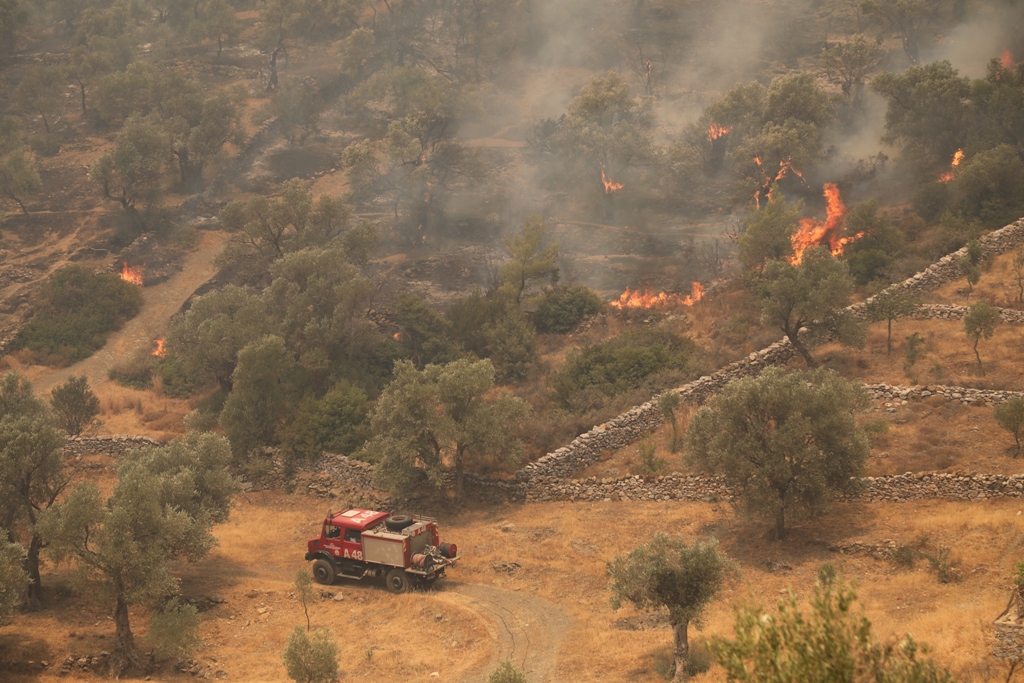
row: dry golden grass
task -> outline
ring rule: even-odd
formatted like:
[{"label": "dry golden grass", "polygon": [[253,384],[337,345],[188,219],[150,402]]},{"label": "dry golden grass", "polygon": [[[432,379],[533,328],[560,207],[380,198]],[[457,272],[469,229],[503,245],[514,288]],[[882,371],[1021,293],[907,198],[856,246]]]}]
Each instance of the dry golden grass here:
[{"label": "dry golden grass", "polygon": [[983,266],[983,272],[978,284],[974,286],[969,298],[967,296],[968,283],[965,278],[961,278],[924,295],[921,300],[930,303],[937,303],[967,305],[979,299],[983,299],[997,306],[1011,308],[1023,308],[1018,299],[1020,292],[1012,266],[1015,253],[1011,251],[998,256]]},{"label": "dry golden grass", "polygon": [[[936,384],[994,389],[1024,390],[1024,366],[1021,362],[1022,352],[1021,338],[1024,331],[1021,325],[999,324],[992,339],[980,341],[978,350],[983,362],[983,374],[979,374],[971,342],[965,335],[961,321],[905,319],[893,322],[893,354],[886,356],[886,323],[870,324],[865,349],[851,349],[832,343],[817,348],[812,354],[822,365],[833,368],[848,378],[870,383],[911,384]],[[924,354],[914,365],[909,377],[904,371],[906,337],[916,332],[926,341],[922,347]],[[802,367],[802,361],[793,360],[792,367]]]},{"label": "dry golden grass", "polygon": [[[991,621],[1005,605],[1012,570],[1024,544],[1024,519],[1021,501],[993,500],[970,504],[931,501],[903,504],[841,504],[823,520],[792,529],[791,539],[782,543],[766,540],[765,527],[738,520],[726,504],[580,503],[543,504],[464,512],[442,521],[442,536],[458,543],[465,558],[438,590],[395,597],[373,583],[341,583],[331,589],[344,595],[342,602],[320,601],[309,607],[314,626],[331,626],[338,635],[346,681],[480,680],[490,662],[508,652],[493,652],[500,628],[493,615],[464,599],[455,582],[538,597],[572,620],[565,632],[530,634],[560,642],[551,681],[658,681],[653,658],[672,642],[669,630],[625,631],[612,629],[614,620],[636,614],[629,606],[615,613],[609,607],[604,563],[663,530],[689,538],[718,536],[726,553],[737,560],[741,575],[709,608],[703,632],[690,632],[693,639],[731,633],[732,605],[751,599],[771,607],[790,589],[803,601],[810,596],[816,570],[824,562],[834,563],[846,577],[857,581],[863,607],[881,638],[896,638],[907,631],[932,647],[938,660],[972,680],[997,680],[1006,671],[990,657]],[[215,529],[221,545],[203,564],[181,568],[186,597],[222,596],[229,602],[203,614],[201,659],[227,671],[233,681],[283,680],[281,655],[288,632],[304,620],[300,604],[291,596],[294,573],[303,568],[304,541],[315,533],[328,503],[316,499],[268,493],[240,498],[229,522]],[[50,605],[46,611],[20,616],[0,633],[0,647],[9,659],[61,661],[68,653],[96,652],[109,646],[113,623],[83,596],[60,599],[51,592],[68,574],[47,569]],[[961,561],[962,582],[941,585],[923,560],[910,571],[864,556],[846,556],[828,549],[835,542],[893,540],[908,543],[927,535],[934,546],[949,545]],[[522,568],[512,575],[492,570],[492,563],[517,561]],[[10,681],[57,680],[48,672],[37,677],[11,675]],[[722,672],[714,668],[696,681],[720,681]],[[143,612],[133,614],[139,635],[145,634]],[[156,680],[178,678],[164,671]]]}]

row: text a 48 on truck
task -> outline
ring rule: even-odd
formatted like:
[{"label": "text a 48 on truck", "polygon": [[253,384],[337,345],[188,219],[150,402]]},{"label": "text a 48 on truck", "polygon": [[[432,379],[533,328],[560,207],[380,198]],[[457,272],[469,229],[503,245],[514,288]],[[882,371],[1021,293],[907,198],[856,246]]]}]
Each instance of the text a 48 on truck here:
[{"label": "text a 48 on truck", "polygon": [[314,578],[320,584],[331,585],[338,576],[353,579],[383,576],[388,589],[395,593],[405,592],[414,584],[428,586],[445,575],[445,571],[459,559],[455,543],[441,543],[436,520],[428,517],[395,514],[356,508],[351,508],[338,512],[329,512],[323,523],[320,536],[308,541],[305,559],[314,562],[312,569]]}]

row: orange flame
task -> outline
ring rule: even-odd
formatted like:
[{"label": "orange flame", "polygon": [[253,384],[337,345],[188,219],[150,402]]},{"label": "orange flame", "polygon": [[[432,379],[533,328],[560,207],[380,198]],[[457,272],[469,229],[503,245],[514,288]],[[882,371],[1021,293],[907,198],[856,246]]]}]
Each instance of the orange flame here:
[{"label": "orange flame", "polygon": [[601,177],[604,188],[606,194],[611,194],[625,186],[621,183],[614,182],[606,176],[605,170],[602,163]]},{"label": "orange flame", "polygon": [[940,183],[947,183],[953,180],[954,176],[953,170],[961,163],[965,155],[962,149],[958,149],[954,154],[951,163],[951,170],[942,174],[938,179]]},{"label": "orange flame", "polygon": [[704,288],[700,283],[695,281],[692,286],[691,294],[684,297],[677,294],[669,294],[663,291],[656,294],[650,289],[631,291],[628,287],[618,299],[608,304],[613,307],[621,310],[632,309],[644,309],[667,308],[682,306],[692,306],[703,298],[705,292]]},{"label": "orange flame", "polygon": [[707,132],[707,138],[709,142],[711,142],[731,132],[733,128],[732,126],[722,126],[716,123],[712,123]]},{"label": "orange flame", "polygon": [[848,210],[842,201],[838,187],[832,183],[826,183],[823,187],[823,194],[827,202],[827,216],[824,222],[809,218],[800,219],[798,230],[790,239],[795,254],[788,259],[791,264],[798,265],[802,262],[803,253],[809,248],[820,245],[827,246],[834,257],[842,254],[846,245],[855,241],[863,236],[863,232],[850,236],[842,236],[844,218]]},{"label": "orange flame", "polygon": [[401,338],[401,333],[399,332],[397,332],[393,334],[393,339],[398,340],[402,339]]},{"label": "orange flame", "polygon": [[141,266],[134,268],[129,267],[126,261],[123,264],[123,268],[120,274],[120,278],[125,281],[139,286],[143,286],[143,269]]},{"label": "orange flame", "polygon": [[[772,177],[766,175],[761,188],[754,192],[754,198],[758,209],[761,209],[761,198],[764,197],[767,201],[772,201],[773,189],[773,185],[784,178],[791,172],[800,178],[802,184],[807,185],[803,175],[800,171],[794,167],[790,158],[785,160],[780,160],[778,172]],[[755,156],[753,160],[757,166],[763,170],[762,162],[759,156]]]},{"label": "orange flame", "polygon": [[1004,49],[1000,57],[1000,61],[1002,68],[1009,69],[1013,68],[1015,62],[1014,57],[1011,51],[1007,48],[1008,49]]},{"label": "orange flame", "polygon": [[152,356],[161,358],[166,357],[165,343],[165,339],[161,338],[154,340],[156,347],[152,353]]}]

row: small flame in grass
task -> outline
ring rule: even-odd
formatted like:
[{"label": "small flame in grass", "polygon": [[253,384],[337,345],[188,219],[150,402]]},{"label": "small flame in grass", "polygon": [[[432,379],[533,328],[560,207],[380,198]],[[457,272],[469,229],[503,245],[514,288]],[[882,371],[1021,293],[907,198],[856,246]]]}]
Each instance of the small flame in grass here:
[{"label": "small flame in grass", "polygon": [[692,306],[704,297],[704,288],[700,283],[695,281],[692,286],[691,294],[684,297],[677,294],[669,294],[663,291],[656,294],[650,289],[631,291],[628,287],[623,294],[616,300],[609,303],[609,305],[620,310],[637,309],[671,308],[681,306]]},{"label": "small flame in grass", "polygon": [[1004,69],[1009,69],[1013,68],[1015,62],[1014,57],[1011,51],[1007,48],[1003,50],[1003,51],[1000,57],[1000,61],[1001,65]]},{"label": "small flame in grass", "polygon": [[716,123],[712,123],[707,132],[707,138],[709,142],[711,142],[731,132],[733,128],[732,126],[722,126]]},{"label": "small flame in grass", "polygon": [[954,176],[953,168],[954,169],[959,166],[965,156],[962,149],[958,149],[954,154],[950,165],[951,170],[942,174],[939,178],[939,183],[947,183],[953,180]]},{"label": "small flame in grass", "polygon": [[397,332],[393,334],[393,339],[397,340],[396,341],[401,339],[401,333],[399,332]]},{"label": "small flame in grass", "polygon": [[120,276],[122,280],[139,286],[143,286],[143,269],[141,266],[134,268],[128,266],[127,262],[123,262],[123,267]]},{"label": "small flame in grass", "polygon": [[850,236],[842,235],[845,216],[848,210],[841,198],[838,186],[832,183],[826,183],[823,188],[823,194],[827,203],[827,216],[824,222],[809,218],[801,219],[798,229],[791,239],[794,255],[788,259],[791,264],[798,265],[802,262],[803,253],[809,248],[821,245],[828,247],[834,257],[842,254],[846,245],[855,241],[863,236],[863,232]]},{"label": "small flame in grass", "polygon": [[606,174],[603,162],[601,165],[601,177],[604,188],[606,194],[611,194],[625,186],[621,183],[618,183],[611,180]]},{"label": "small flame in grass", "polygon": [[154,340],[156,347],[152,353],[152,356],[161,358],[166,357],[165,343],[165,339],[161,338]]}]

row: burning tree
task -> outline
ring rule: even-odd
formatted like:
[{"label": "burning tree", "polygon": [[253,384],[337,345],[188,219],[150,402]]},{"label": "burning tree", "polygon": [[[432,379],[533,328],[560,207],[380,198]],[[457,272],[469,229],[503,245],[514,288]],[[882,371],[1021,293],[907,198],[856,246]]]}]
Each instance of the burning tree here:
[{"label": "burning tree", "polygon": [[856,485],[852,478],[860,473],[870,450],[867,437],[855,421],[855,412],[867,406],[867,394],[832,371],[787,372],[779,368],[769,368],[758,377],[749,377],[734,381],[692,417],[686,436],[686,449],[693,461],[706,472],[724,475],[729,483],[738,489],[749,512],[765,514],[774,522],[776,536],[781,539],[785,535],[787,515],[799,514],[808,516],[822,513],[837,495],[852,491]]},{"label": "burning tree", "polygon": [[793,264],[781,259],[770,262],[766,267],[761,278],[762,322],[781,330],[810,367],[816,365],[808,349],[830,330],[839,333],[840,341],[856,342],[856,332],[848,316],[839,314],[839,310],[847,301],[854,288],[854,282],[847,264],[834,258],[825,247],[815,247],[805,251],[799,264]]}]

